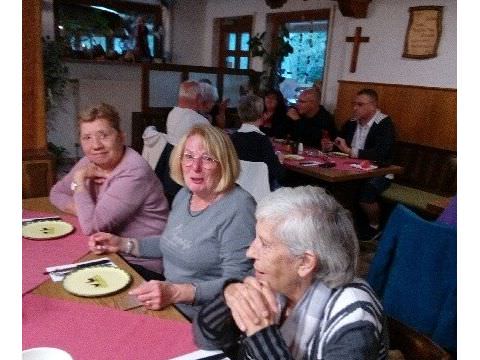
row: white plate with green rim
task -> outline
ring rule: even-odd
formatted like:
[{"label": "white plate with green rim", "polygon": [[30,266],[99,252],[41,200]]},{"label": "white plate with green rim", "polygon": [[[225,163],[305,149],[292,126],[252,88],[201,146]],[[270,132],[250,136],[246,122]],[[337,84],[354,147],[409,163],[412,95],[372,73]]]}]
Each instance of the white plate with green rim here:
[{"label": "white plate with green rim", "polygon": [[74,226],[68,222],[56,220],[49,220],[45,221],[39,221],[28,223],[22,226],[22,236],[29,239],[34,240],[47,240],[59,238],[67,235],[74,231]]},{"label": "white plate with green rim", "polygon": [[303,160],[306,159],[302,156],[294,154],[288,154],[284,155],[285,160],[286,159],[295,160],[301,161],[299,160]]},{"label": "white plate with green rim", "polygon": [[76,296],[89,297],[95,297],[109,295],[116,293],[128,286],[132,280],[131,275],[122,269],[116,267],[104,266],[91,266],[93,267],[84,268],[74,271],[66,276],[63,281],[63,286],[66,291]]}]

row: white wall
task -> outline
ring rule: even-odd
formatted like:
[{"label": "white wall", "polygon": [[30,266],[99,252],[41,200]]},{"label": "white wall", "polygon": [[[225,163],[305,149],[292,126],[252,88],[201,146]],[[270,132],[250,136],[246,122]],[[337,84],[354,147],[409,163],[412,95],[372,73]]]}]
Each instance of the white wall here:
[{"label": "white wall", "polygon": [[[329,58],[327,62],[327,69],[324,88],[324,104],[329,110],[335,111],[338,80],[365,81],[437,87],[456,88],[456,33],[457,19],[456,0],[430,0],[428,4],[420,0],[373,0],[369,6],[367,19],[345,18],[336,7],[336,2],[329,0],[308,1],[300,0],[290,0],[280,9],[272,10],[266,5],[264,0],[208,0],[204,15],[199,14],[203,7],[195,8],[196,0],[181,0],[175,9],[175,20],[173,29],[174,59],[182,59],[182,64],[193,63],[212,67],[213,18],[247,15],[254,15],[253,34],[265,31],[267,13],[327,8],[334,9]],[[435,59],[419,60],[402,58],[404,40],[408,22],[409,6],[436,5],[444,6],[443,17],[443,30],[438,51],[438,55]],[[356,73],[349,73],[352,44],[345,42],[345,36],[353,36],[357,26],[362,26],[362,36],[370,36],[370,43],[361,43]],[[191,28],[193,8],[197,19],[205,18],[205,29],[190,32],[186,42],[185,29]],[[257,58],[253,61],[252,68],[261,71],[261,60]],[[184,42],[188,44],[195,40],[197,47],[179,45]],[[198,34],[204,34],[201,40]],[[199,21],[195,26],[201,26]]]},{"label": "white wall", "polygon": [[131,144],[131,112],[141,111],[141,66],[129,65],[105,65],[82,63],[67,63],[69,70],[69,76],[73,81],[68,87],[65,98],[59,105],[56,111],[48,114],[49,122],[55,126],[48,131],[48,140],[59,146],[65,147],[68,151],[68,157],[76,157],[75,143],[78,143],[78,133],[76,121],[79,112],[91,106],[104,102],[111,104],[118,110],[121,120],[121,127],[127,134],[126,144]]},{"label": "white wall", "polygon": [[172,63],[190,65],[204,65],[205,61],[202,57],[208,45],[205,42],[211,34],[205,34],[206,29],[208,29],[209,18],[204,15],[208,13],[206,6],[208,0],[177,0],[172,11],[172,23],[171,27],[172,33]]}]

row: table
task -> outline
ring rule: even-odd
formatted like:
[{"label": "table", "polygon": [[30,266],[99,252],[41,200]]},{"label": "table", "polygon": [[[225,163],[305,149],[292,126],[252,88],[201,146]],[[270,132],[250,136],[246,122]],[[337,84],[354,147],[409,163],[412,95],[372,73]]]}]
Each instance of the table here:
[{"label": "table", "polygon": [[[370,170],[358,169],[351,166],[352,164],[359,165],[364,160],[325,154],[324,154],[315,149],[307,148],[301,155],[304,159],[300,160],[286,159],[283,162],[284,167],[294,172],[312,177],[328,183],[335,183],[359,180],[390,174],[402,174],[404,169],[401,166],[391,165]],[[321,163],[330,162],[334,162],[336,167],[324,168],[317,166],[309,166],[301,165],[309,161],[313,161]],[[283,153],[288,154],[285,145],[273,142],[274,149]]]},{"label": "table", "polygon": [[390,174],[399,174],[403,173],[403,168],[396,165],[392,165],[369,170],[362,170],[353,168],[349,169],[344,165],[356,164],[360,164],[361,159],[339,158],[330,157],[336,163],[336,167],[328,168],[322,168],[318,166],[303,166],[301,163],[309,160],[320,161],[320,159],[316,157],[305,157],[305,160],[300,161],[296,160],[284,160],[284,166],[289,170],[327,182],[332,183],[360,180]]},{"label": "table", "polygon": [[[83,298],[72,295],[66,292],[63,288],[60,282],[54,282],[49,278],[31,292],[37,294],[62,299],[95,304],[119,309],[123,309],[127,304],[131,302],[127,293],[128,289],[138,286],[145,280],[117,254],[97,255],[88,252],[86,242],[88,237],[84,236],[85,246],[85,250],[83,254],[78,257],[73,258],[69,261],[77,262],[96,259],[102,257],[108,257],[119,267],[123,269],[132,275],[133,281],[129,287],[116,295],[96,298]],[[47,197],[22,199],[22,208],[34,211],[37,210],[49,210],[49,213],[57,214],[63,217],[68,217],[71,222],[73,217],[59,210],[50,204]],[[170,306],[165,309],[160,311],[148,310],[142,307],[129,310],[131,312],[167,319],[174,319],[184,321],[188,321],[174,306]],[[52,243],[58,240],[52,240],[44,243]],[[46,269],[42,268],[37,271],[42,272]],[[71,234],[65,238],[71,238]],[[42,242],[34,242],[37,244]]]},{"label": "table", "polygon": [[[134,358],[167,359],[187,353],[197,349],[193,341],[191,325],[173,305],[159,311],[147,310],[143,306],[127,309],[136,303],[128,294],[128,290],[140,284],[144,281],[118,254],[100,255],[89,253],[86,245],[87,237],[77,231],[64,238],[72,247],[76,247],[74,252],[66,255],[68,260],[63,259],[57,264],[89,260],[107,256],[119,267],[128,272],[132,277],[132,282],[127,288],[118,293],[108,296],[92,298],[77,297],[65,291],[61,282],[55,282],[45,276],[34,278],[32,285],[22,296],[22,306],[23,348],[46,346],[59,347],[72,354],[75,359],[130,359]],[[78,226],[78,221],[71,215],[63,213],[49,204],[48,198],[33,198],[23,200],[24,213],[30,214],[49,215],[56,214]],[[42,274],[45,269],[43,264],[32,260],[23,264],[34,268],[29,270]],[[40,241],[23,239],[30,242],[26,246],[50,246],[60,239]],[[27,252],[27,256],[33,256],[31,252]]]}]

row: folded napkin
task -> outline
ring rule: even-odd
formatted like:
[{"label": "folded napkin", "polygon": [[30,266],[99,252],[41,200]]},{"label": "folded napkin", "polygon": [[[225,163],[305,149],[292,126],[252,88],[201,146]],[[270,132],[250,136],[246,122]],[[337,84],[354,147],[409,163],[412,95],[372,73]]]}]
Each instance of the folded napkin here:
[{"label": "folded napkin", "polygon": [[76,263],[55,266],[47,267],[46,271],[51,277],[52,281],[57,282],[62,281],[66,275],[73,271],[77,270],[78,267],[83,268],[89,266],[94,266],[100,262],[102,266],[117,266],[107,257],[97,259]]}]

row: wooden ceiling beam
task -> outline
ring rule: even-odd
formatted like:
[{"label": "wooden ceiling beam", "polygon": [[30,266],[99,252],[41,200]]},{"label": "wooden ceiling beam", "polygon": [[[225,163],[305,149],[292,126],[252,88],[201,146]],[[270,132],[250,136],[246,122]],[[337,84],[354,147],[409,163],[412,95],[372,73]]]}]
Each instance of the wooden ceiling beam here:
[{"label": "wooden ceiling beam", "polygon": [[367,18],[368,6],[371,0],[337,0],[340,10],[343,16],[357,18]]}]

